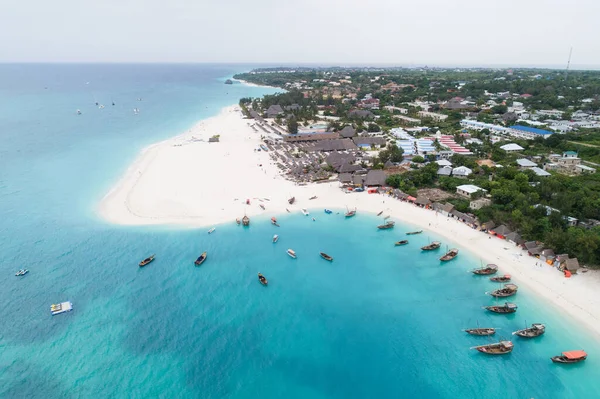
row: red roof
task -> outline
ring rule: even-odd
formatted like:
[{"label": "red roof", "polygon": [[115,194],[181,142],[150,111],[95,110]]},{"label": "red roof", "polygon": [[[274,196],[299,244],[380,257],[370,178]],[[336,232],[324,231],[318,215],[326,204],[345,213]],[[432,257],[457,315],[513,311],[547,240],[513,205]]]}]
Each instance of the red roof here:
[{"label": "red roof", "polygon": [[568,359],[573,360],[585,357],[587,357],[587,353],[585,351],[581,350],[576,350],[572,351],[569,351],[561,353]]},{"label": "red roof", "polygon": [[410,201],[414,201],[412,202],[416,201],[416,198],[411,196],[409,196],[406,198]]}]

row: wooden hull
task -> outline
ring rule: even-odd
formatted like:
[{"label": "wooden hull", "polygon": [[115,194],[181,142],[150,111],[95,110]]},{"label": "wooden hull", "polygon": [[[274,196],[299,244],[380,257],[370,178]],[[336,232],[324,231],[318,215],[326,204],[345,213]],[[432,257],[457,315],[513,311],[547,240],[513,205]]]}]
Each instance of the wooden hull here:
[{"label": "wooden hull", "polygon": [[507,354],[512,352],[512,348],[508,349],[503,349],[499,350],[494,348],[489,349],[485,348],[478,348],[477,350],[482,353],[484,353],[490,355],[500,355]]},{"label": "wooden hull", "polygon": [[263,275],[259,273],[258,277],[259,281],[262,285],[266,286],[268,285],[268,281]]},{"label": "wooden hull", "polygon": [[149,264],[154,261],[155,257],[153,255],[152,257],[145,259],[139,263],[139,267],[143,267]]},{"label": "wooden hull", "polygon": [[491,296],[499,298],[503,298],[513,296],[517,293],[517,291],[513,291],[508,293],[499,293],[494,291],[490,293]]},{"label": "wooden hull", "polygon": [[425,251],[429,251],[439,249],[441,245],[442,244],[429,244],[429,245],[421,247],[421,250]]},{"label": "wooden hull", "polygon": [[479,269],[477,270],[473,270],[473,274],[480,275],[491,275],[497,273],[497,269]]},{"label": "wooden hull", "polygon": [[413,235],[420,234],[423,232],[421,231],[416,231],[414,232],[407,232],[406,235]]},{"label": "wooden hull", "polygon": [[408,241],[406,240],[402,241],[400,241],[395,243],[395,246],[400,246],[407,245],[408,243]]},{"label": "wooden hull", "polygon": [[445,262],[449,261],[455,258],[458,254],[458,250],[453,249],[448,252],[439,259],[440,261]]},{"label": "wooden hull", "polygon": [[566,364],[577,363],[586,360],[587,357],[586,357],[579,359],[567,359],[562,356],[555,356],[550,359],[555,363],[561,363]]},{"label": "wooden hull", "polygon": [[490,336],[495,334],[495,329],[491,328],[478,328],[474,329],[468,329],[464,331],[471,335],[482,336]]},{"label": "wooden hull", "polygon": [[198,266],[202,265],[205,261],[207,258],[207,253],[205,252],[195,261],[195,265]]},{"label": "wooden hull", "polygon": [[490,278],[490,281],[497,282],[510,282],[511,280],[510,278],[498,277],[494,277]]},{"label": "wooden hull", "polygon": [[333,262],[333,257],[330,256],[324,253],[320,253],[320,256],[324,259],[331,262],[332,260]]},{"label": "wooden hull", "polygon": [[502,314],[506,314],[515,313],[516,311],[516,309],[507,309],[503,307],[486,307],[487,310],[495,313]]}]

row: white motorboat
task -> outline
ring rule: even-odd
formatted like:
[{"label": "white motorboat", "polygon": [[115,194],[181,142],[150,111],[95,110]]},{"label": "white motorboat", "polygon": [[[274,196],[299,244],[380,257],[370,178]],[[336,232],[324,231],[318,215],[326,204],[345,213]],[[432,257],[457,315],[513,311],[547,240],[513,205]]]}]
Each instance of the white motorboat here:
[{"label": "white motorboat", "polygon": [[27,269],[23,269],[19,270],[19,271],[15,273],[15,276],[23,276],[29,272]]},{"label": "white motorboat", "polygon": [[51,311],[52,315],[55,315],[63,313],[72,311],[73,307],[71,301],[66,301],[68,302],[64,302],[57,304],[52,304],[51,307]]},{"label": "white motorboat", "polygon": [[211,228],[208,232],[208,234],[212,234],[215,230],[214,226],[213,228]]},{"label": "white motorboat", "polygon": [[289,249],[286,251],[289,256],[295,259],[297,258],[297,256],[294,250],[290,249]]},{"label": "white motorboat", "polygon": [[279,237],[277,234],[275,234],[272,239],[272,242],[275,243],[278,241]]},{"label": "white motorboat", "polygon": [[308,209],[302,208],[301,211],[305,216],[308,216],[309,214],[310,213],[306,210]]}]

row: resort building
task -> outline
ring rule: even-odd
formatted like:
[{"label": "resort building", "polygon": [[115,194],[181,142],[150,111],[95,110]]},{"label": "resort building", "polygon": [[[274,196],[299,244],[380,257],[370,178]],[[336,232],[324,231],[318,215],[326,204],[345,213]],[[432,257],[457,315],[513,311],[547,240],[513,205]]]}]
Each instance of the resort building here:
[{"label": "resort building", "polygon": [[542,137],[546,138],[553,134],[553,132],[546,130],[520,125],[514,125],[509,128],[509,134],[514,137],[518,137],[528,139],[533,139],[537,137]]},{"label": "resort building", "polygon": [[284,112],[281,106],[277,104],[278,105],[271,105],[267,110],[265,113],[265,117],[268,118],[274,118],[284,113]]},{"label": "resort building", "polygon": [[384,171],[382,170],[369,170],[369,171],[366,176],[364,184],[367,186],[381,186],[385,185],[385,184],[387,177]]},{"label": "resort building", "polygon": [[524,148],[517,144],[513,143],[510,143],[500,146],[500,148],[508,153],[522,151]]},{"label": "resort building", "polygon": [[465,166],[462,166],[452,169],[452,174],[454,177],[466,179],[471,173],[472,175],[472,170],[469,168]]},{"label": "resort building", "polygon": [[425,111],[418,111],[417,115],[422,118],[430,118],[434,120],[435,121],[443,121],[447,119],[448,115]]},{"label": "resort building", "polygon": [[466,185],[462,185],[457,187],[456,192],[458,194],[465,197],[470,198],[472,194],[476,193],[480,191],[486,192],[488,191],[484,189],[474,185],[468,184]]},{"label": "resort building", "polygon": [[459,144],[455,142],[453,136],[447,135],[442,135],[439,131],[436,136],[436,137],[440,145],[448,149],[454,153],[458,154],[467,155],[472,155],[471,151]]}]

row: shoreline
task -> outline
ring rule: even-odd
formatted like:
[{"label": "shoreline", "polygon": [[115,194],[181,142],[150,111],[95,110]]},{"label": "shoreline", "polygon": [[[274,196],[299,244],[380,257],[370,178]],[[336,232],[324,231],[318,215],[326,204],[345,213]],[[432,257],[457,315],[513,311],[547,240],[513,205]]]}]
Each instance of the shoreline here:
[{"label": "shoreline", "polygon": [[[488,263],[498,264],[501,273],[512,274],[519,286],[550,303],[583,325],[596,337],[600,337],[600,294],[596,293],[600,282],[600,273],[593,270],[567,279],[550,266],[535,266],[539,261],[511,243],[473,229],[457,220],[381,194],[355,193],[345,194],[336,182],[300,186],[283,178],[267,152],[256,150],[261,143],[260,134],[251,129],[254,120],[243,119],[239,105],[224,107],[218,115],[201,121],[184,133],[144,148],[122,177],[100,202],[98,212],[103,219],[111,223],[125,225],[175,225],[198,228],[233,222],[244,215],[272,217],[287,213],[286,209],[299,213],[302,207],[322,213],[324,208],[334,209],[357,208],[359,213],[366,212],[376,214],[382,210],[393,218],[436,234]],[[207,139],[218,134],[220,143],[209,143]],[[288,205],[287,199],[294,195],[298,201],[293,205]],[[246,199],[250,199],[250,205],[245,205]],[[258,204],[264,205],[266,209],[262,210]],[[307,199],[317,195],[313,201]]]}]

